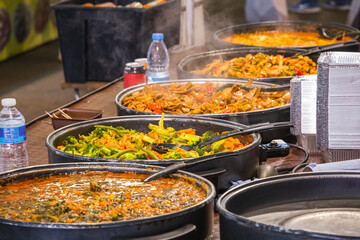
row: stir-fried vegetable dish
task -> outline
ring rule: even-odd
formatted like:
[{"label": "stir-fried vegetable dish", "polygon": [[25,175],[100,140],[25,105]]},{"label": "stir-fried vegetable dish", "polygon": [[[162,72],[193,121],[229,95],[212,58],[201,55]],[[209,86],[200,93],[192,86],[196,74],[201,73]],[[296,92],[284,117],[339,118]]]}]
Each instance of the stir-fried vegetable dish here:
[{"label": "stir-fried vegetable dish", "polygon": [[141,181],[149,175],[145,174],[108,172],[87,172],[85,173],[75,173],[63,175],[56,175],[11,183],[0,187],[0,218],[12,220],[31,222],[74,223],[99,223],[117,221],[124,221],[134,219],[150,217],[174,212],[192,206],[206,199],[206,192],[189,181],[184,179],[166,178],[160,178],[147,183]]},{"label": "stir-fried vegetable dish", "polygon": [[299,56],[294,59],[280,55],[269,55],[261,53],[255,54],[257,55],[248,54],[244,57],[235,58],[225,61],[222,59],[216,59],[206,65],[203,69],[192,71],[193,73],[217,77],[236,78],[260,78],[283,77],[299,76],[302,75],[317,74],[317,65],[313,60],[306,56]]},{"label": "stir-fried vegetable dish", "polygon": [[282,91],[263,91],[260,87],[250,88],[245,88],[245,86],[235,85],[223,88],[222,85],[211,82],[207,82],[203,84],[198,84],[186,83],[188,84],[173,83],[169,86],[162,86],[158,84],[145,85],[144,89],[132,93],[124,98],[122,102],[122,106],[135,110],[145,112],[180,114],[222,114],[254,111],[272,108],[282,106],[290,103],[290,90]]},{"label": "stir-fried vegetable dish", "polygon": [[259,32],[255,33],[244,33],[236,34],[230,37],[225,38],[222,40],[236,44],[249,45],[253,46],[276,47],[302,47],[317,46],[334,44],[334,43],[351,40],[352,38],[345,36],[340,40],[333,40],[329,39],[321,38],[319,34],[315,32]]},{"label": "stir-fried vegetable dish", "polygon": [[151,148],[151,143],[171,143],[194,146],[203,141],[208,139],[216,133],[208,131],[200,136],[196,134],[195,129],[190,128],[177,130],[171,127],[164,128],[163,123],[164,114],[158,124],[158,126],[153,124],[149,124],[150,131],[147,133],[139,132],[135,130],[127,129],[120,126],[116,127],[100,125],[95,125],[95,130],[91,131],[88,135],[79,135],[77,139],[75,136],[69,136],[64,140],[63,144],[56,148],[67,153],[93,157],[124,159],[151,159],[155,160],[170,159],[197,158],[195,157],[210,155],[216,153],[234,151],[242,148],[250,144],[254,139],[249,135],[245,135],[238,138],[230,137],[216,142],[201,149],[190,151],[186,151],[180,148],[163,153],[159,153]]}]

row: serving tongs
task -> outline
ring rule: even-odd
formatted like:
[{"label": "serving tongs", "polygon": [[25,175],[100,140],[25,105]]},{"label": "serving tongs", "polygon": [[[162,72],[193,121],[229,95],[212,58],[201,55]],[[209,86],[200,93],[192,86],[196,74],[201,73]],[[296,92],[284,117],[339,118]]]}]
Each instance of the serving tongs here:
[{"label": "serving tongs", "polygon": [[287,127],[291,127],[293,126],[290,122],[286,121],[284,122],[264,123],[258,124],[244,128],[240,128],[218,135],[216,135],[205,141],[201,142],[198,144],[194,146],[190,145],[186,145],[167,143],[152,143],[151,146],[152,150],[154,150],[160,153],[165,153],[169,151],[170,150],[175,150],[178,148],[180,148],[186,151],[191,151],[195,150],[200,149],[213,143],[219,141],[223,139],[237,135],[242,134],[253,132],[270,130]]},{"label": "serving tongs", "polygon": [[238,155],[240,153],[236,152],[223,152],[225,153],[220,153],[211,155],[203,156],[197,158],[193,158],[188,160],[181,161],[177,163],[170,165],[167,167],[151,175],[143,180],[143,182],[149,182],[161,177],[162,177],[168,174],[176,171],[183,168],[197,165],[206,162],[220,158],[221,158]]},{"label": "serving tongs", "polygon": [[326,39],[335,40],[340,40],[345,36],[351,36],[360,35],[360,31],[354,31],[338,33],[341,31],[332,30],[326,29],[328,28],[321,27],[317,27],[316,30],[320,36],[321,37]]},{"label": "serving tongs", "polygon": [[[216,136],[195,146],[162,143],[156,144],[152,144],[152,148],[156,151],[153,147],[158,146],[163,146],[162,150],[171,149],[175,149],[179,147],[187,151],[195,149],[199,149],[222,139],[236,135],[241,134],[260,131],[278,129],[276,128],[292,127],[293,125],[289,122],[277,122],[273,123],[263,123],[266,125],[259,125],[251,126],[247,128],[238,129],[222,134]],[[151,175],[143,180],[144,182],[148,182],[176,171],[185,167],[188,167],[196,165],[219,158],[227,157],[237,155],[240,153],[233,151],[232,152],[228,152],[209,155],[182,161],[171,165],[156,173]]]},{"label": "serving tongs", "polygon": [[360,44],[357,40],[350,40],[352,41],[348,41],[336,43],[330,45],[320,46],[308,49],[305,51],[299,52],[289,57],[293,58],[296,58],[301,55],[302,56],[306,56],[315,53],[322,52],[338,48],[343,47],[348,47]]}]

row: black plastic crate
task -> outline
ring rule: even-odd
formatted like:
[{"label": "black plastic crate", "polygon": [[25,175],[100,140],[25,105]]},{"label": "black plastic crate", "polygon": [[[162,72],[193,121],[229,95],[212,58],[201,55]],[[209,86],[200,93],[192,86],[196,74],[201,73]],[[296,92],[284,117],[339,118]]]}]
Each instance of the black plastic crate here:
[{"label": "black plastic crate", "polygon": [[[152,33],[156,32],[160,32],[164,33],[164,40],[168,48],[179,43],[180,27],[180,0],[167,0],[166,3],[148,8],[88,7],[81,6],[84,2],[99,3],[106,1],[94,1],[74,0],[59,3],[52,6],[55,12],[59,36],[65,78],[66,82],[77,83],[83,83],[89,81],[111,81],[123,75],[126,62],[132,62],[134,59],[146,57],[147,51],[152,41]],[[132,0],[114,0],[113,3],[124,6],[132,2]],[[144,4],[152,1],[139,0]]]}]

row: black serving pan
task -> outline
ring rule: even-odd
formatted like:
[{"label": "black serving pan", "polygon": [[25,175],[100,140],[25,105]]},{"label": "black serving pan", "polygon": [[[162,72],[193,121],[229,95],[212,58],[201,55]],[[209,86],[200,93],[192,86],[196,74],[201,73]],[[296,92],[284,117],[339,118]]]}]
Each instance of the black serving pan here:
[{"label": "black serving pan", "polygon": [[233,188],[222,195],[217,202],[217,206],[220,216],[220,234],[222,240],[235,239],[269,239],[280,240],[315,239],[360,239],[359,221],[360,217],[360,171],[336,171],[334,172],[319,172],[284,175],[258,180]]},{"label": "black serving pan", "polygon": [[[324,22],[302,21],[295,20],[293,21],[272,21],[256,23],[252,23],[236,25],[223,28],[215,32],[213,35],[215,49],[231,48],[242,47],[254,47],[256,46],[249,45],[237,44],[224,41],[223,39],[227,37],[233,36],[234,34],[245,33],[268,32],[275,32],[293,31],[300,32],[316,32],[316,29],[320,27],[324,28],[326,30],[338,32],[340,33],[358,31],[356,28],[342,24],[338,23],[328,22]],[[357,46],[353,46],[349,47],[341,47],[331,50],[334,51],[357,51]],[[310,46],[306,47],[282,47],[282,49],[307,49],[312,48],[317,46]],[[357,36],[352,39],[358,39],[358,36]],[[330,46],[333,44],[325,45],[326,46]]]},{"label": "black serving pan", "polygon": [[[96,240],[101,239],[105,240],[128,239],[138,240],[143,239],[205,239],[211,235],[213,223],[213,212],[215,192],[214,186],[208,180],[190,173],[182,171],[172,175],[173,178],[182,178],[192,181],[207,193],[207,198],[198,204],[176,212],[147,218],[125,221],[105,223],[72,224],[58,223],[36,223],[16,221],[12,221],[0,218],[0,235],[2,240],[26,240],[30,239],[45,240],[65,240],[92,239]],[[5,172],[0,174],[0,184],[2,185],[16,181],[22,181],[39,177],[44,177],[55,174],[66,174],[91,170],[92,171],[129,172],[142,173],[154,173],[162,169],[161,167],[136,164],[108,163],[69,163],[67,164],[45,165],[30,167],[12,171]]]},{"label": "black serving pan", "polygon": [[[94,125],[122,126],[127,129],[133,129],[142,132],[149,132],[148,123],[158,124],[161,116],[142,115],[140,116],[129,116],[106,118],[87,121],[66,126],[51,133],[46,140],[46,145],[48,149],[49,163],[90,162],[123,162],[166,166],[183,160],[136,160],[114,159],[82,156],[68,153],[56,149],[57,146],[62,144],[66,137],[71,135],[76,136],[80,134],[86,134],[94,130]],[[253,133],[252,136],[254,140],[250,145],[235,151],[239,154],[235,156],[220,158],[188,168],[187,171],[201,175],[214,181],[219,191],[223,191],[231,186],[231,181],[244,180],[249,179],[255,176],[262,152],[260,148],[261,136],[257,133]],[[165,116],[164,121],[164,127],[172,127],[176,129],[194,128],[199,136],[207,131],[220,132],[233,130],[237,128],[243,128],[247,126],[223,120],[218,120],[209,118],[195,117],[169,116]]]},{"label": "black serving pan", "polygon": [[[290,104],[282,106],[258,111],[242,112],[226,114],[189,114],[185,115],[173,114],[166,114],[173,116],[209,117],[218,119],[222,119],[249,125],[264,122],[273,122],[286,121],[290,119],[289,112]],[[220,89],[223,89],[238,84],[246,84],[248,80],[242,79],[207,78],[201,79],[185,79],[166,81],[159,83],[151,83],[148,85],[159,84],[162,86],[169,86],[174,83],[185,84],[190,82],[194,84],[204,84],[208,82],[218,83],[221,84]],[[118,93],[115,98],[115,102],[117,109],[117,113],[119,116],[126,115],[146,115],[159,116],[162,114],[156,113],[151,113],[134,110],[124,107],[122,104],[123,99],[134,92],[142,90],[146,84],[140,84],[129,88],[127,88]],[[262,91],[280,91],[289,90],[290,85],[286,84],[282,85],[275,85],[271,83],[259,82],[255,82],[249,87],[261,87]]]},{"label": "black serving pan", "polygon": [[[242,112],[226,114],[191,114],[187,115],[169,114],[167,115],[174,116],[203,117],[226,120],[248,125],[267,122],[275,122],[290,121],[290,104],[282,106],[263,110],[247,112]],[[115,102],[117,109],[117,113],[119,116],[128,115],[142,115],[159,116],[162,114],[144,112],[133,110],[125,107],[121,104],[124,98],[132,93],[143,89],[146,84],[141,84],[122,90],[115,98]],[[224,85],[219,88],[230,87],[236,84],[246,84],[247,80],[236,79],[187,79],[167,81],[159,83],[163,86],[168,86],[173,83],[179,83],[186,84],[190,82],[194,84],[203,84],[207,82],[216,82]],[[276,138],[282,138],[289,137],[290,134],[289,129],[279,129],[262,133],[262,141],[266,143]],[[274,87],[274,84],[259,82],[253,83],[252,87],[261,87],[263,91],[281,91],[289,89],[289,85],[283,85]],[[160,84],[158,83],[149,83],[152,84]]]},{"label": "black serving pan", "polygon": [[[201,78],[224,79],[224,77],[215,77],[208,75],[197,74],[191,72],[202,69],[208,64],[212,62],[213,60],[221,58],[225,61],[235,58],[247,56],[245,55],[249,54],[253,54],[262,53],[270,55],[284,55],[285,57],[289,57],[297,53],[307,51],[300,49],[285,49],[275,48],[253,47],[241,47],[237,48],[233,48],[210,51],[191,55],[189,55],[180,61],[177,67],[177,74],[180,79],[194,79]],[[282,85],[287,85],[294,76],[292,77],[283,77],[261,78],[253,78],[253,82],[261,82],[277,84]],[[308,55],[315,63],[319,57],[319,53]],[[232,78],[235,79],[248,80],[248,78]]]}]

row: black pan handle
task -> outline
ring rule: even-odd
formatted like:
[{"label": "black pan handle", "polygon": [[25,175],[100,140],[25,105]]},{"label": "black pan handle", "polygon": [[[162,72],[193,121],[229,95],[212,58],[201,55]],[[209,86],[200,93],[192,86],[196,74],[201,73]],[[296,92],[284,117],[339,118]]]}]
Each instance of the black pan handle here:
[{"label": "black pan handle", "polygon": [[260,162],[264,162],[268,158],[280,157],[284,157],[288,155],[290,151],[290,147],[287,143],[280,139],[275,139],[277,140],[272,140],[270,143],[266,144],[260,144],[259,148],[260,150],[260,154],[259,158]]},{"label": "black pan handle", "polygon": [[133,238],[114,237],[110,239],[112,240],[175,240],[192,239],[191,234],[196,230],[196,226],[193,224],[188,224],[174,230],[168,232],[150,236]]},{"label": "black pan handle", "polygon": [[194,172],[194,174],[199,175],[199,176],[207,178],[220,176],[221,175],[225,173],[226,171],[226,169],[222,168],[217,168],[215,169],[207,170],[199,172]]}]

